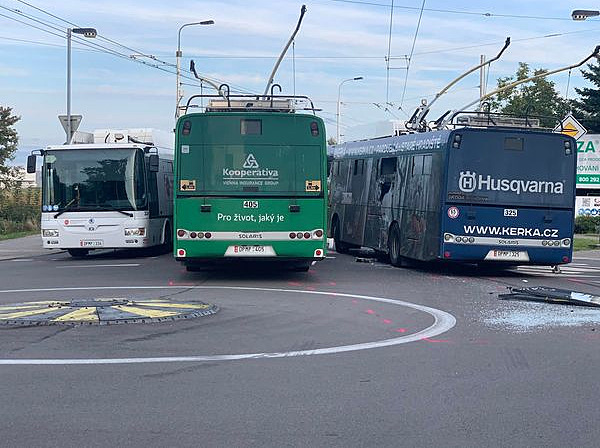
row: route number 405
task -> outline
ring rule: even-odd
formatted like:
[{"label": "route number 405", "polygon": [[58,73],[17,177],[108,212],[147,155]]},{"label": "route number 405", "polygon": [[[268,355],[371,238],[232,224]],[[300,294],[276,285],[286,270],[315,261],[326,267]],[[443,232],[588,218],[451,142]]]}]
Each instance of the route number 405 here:
[{"label": "route number 405", "polygon": [[243,202],[243,208],[247,208],[254,209],[259,208],[259,204],[258,201],[254,201],[246,200],[244,201]]},{"label": "route number 405", "polygon": [[517,209],[504,209],[504,216],[507,217],[516,217],[518,216],[518,212]]}]

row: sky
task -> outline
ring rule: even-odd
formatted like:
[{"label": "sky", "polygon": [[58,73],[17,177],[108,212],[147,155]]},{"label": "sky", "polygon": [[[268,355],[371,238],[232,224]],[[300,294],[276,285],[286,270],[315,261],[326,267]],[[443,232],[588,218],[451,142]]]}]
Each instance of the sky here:
[{"label": "sky", "polygon": [[[174,126],[176,80],[174,67],[179,26],[193,21],[214,20],[214,25],[185,27],[181,33],[183,86],[186,97],[200,92],[200,87],[188,69],[192,58],[199,74],[216,82],[230,85],[232,92],[263,93],[272,68],[296,25],[302,4],[308,6],[301,28],[274,78],[285,94],[308,95],[326,123],[328,136],[336,137],[338,94],[340,101],[340,134],[350,136],[352,129],[382,120],[407,119],[423,98],[431,101],[446,84],[480,61],[480,55],[493,58],[509,35],[513,42],[500,60],[492,64],[485,84],[490,92],[501,77],[514,75],[520,61],[534,68],[554,69],[583,60],[600,42],[600,22],[597,18],[578,22],[571,20],[571,10],[600,8],[600,3],[580,0],[555,2],[544,0],[497,1],[389,0],[179,0],[174,2],[122,0],[87,1],[0,0],[0,106],[10,107],[21,119],[16,126],[21,141],[14,163],[23,164],[30,150],[64,142],[64,131],[56,116],[66,113],[66,27],[94,27],[98,32],[96,39],[74,38],[72,45],[72,114],[83,114],[80,130],[145,127],[171,130]],[[479,72],[475,72],[463,80],[435,103],[429,116],[430,120],[450,109],[458,109],[479,97]],[[574,87],[590,86],[578,69],[551,77],[562,96],[575,97]],[[341,82],[362,75],[362,80]]]}]

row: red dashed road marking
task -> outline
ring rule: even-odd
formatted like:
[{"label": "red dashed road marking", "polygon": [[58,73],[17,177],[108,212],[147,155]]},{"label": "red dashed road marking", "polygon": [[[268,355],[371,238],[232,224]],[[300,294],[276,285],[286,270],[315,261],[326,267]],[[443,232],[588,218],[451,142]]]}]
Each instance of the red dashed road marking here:
[{"label": "red dashed road marking", "polygon": [[447,340],[435,339],[428,338],[424,338],[421,340],[426,341],[432,343],[448,343],[451,341]]},{"label": "red dashed road marking", "polygon": [[384,319],[381,321],[385,324],[391,324],[392,322],[392,321],[388,319]]}]

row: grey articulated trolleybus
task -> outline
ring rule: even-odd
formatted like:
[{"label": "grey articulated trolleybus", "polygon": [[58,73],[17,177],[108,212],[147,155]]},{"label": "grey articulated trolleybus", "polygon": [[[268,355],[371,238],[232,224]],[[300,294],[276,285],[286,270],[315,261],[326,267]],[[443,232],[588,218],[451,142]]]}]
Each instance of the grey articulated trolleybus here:
[{"label": "grey articulated trolleybus", "polygon": [[[409,131],[401,135],[344,143],[330,147],[330,197],[329,212],[330,234],[339,253],[353,247],[369,247],[390,258],[391,263],[398,266],[408,259],[427,261],[440,260],[510,265],[523,264],[557,265],[570,262],[572,258],[573,218],[575,194],[576,146],[574,138],[539,127],[539,118],[502,116],[485,111],[463,112],[465,108],[446,113],[435,122],[425,123],[428,106],[421,106],[406,124]],[[580,65],[599,53],[598,49],[581,63],[546,73],[551,74]],[[480,98],[484,100],[495,94],[498,90]]]}]

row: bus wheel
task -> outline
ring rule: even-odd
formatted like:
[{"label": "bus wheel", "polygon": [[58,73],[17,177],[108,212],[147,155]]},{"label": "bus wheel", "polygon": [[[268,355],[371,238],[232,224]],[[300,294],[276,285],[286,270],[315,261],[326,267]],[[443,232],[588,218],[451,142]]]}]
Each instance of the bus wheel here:
[{"label": "bus wheel", "polygon": [[348,246],[340,240],[340,231],[339,220],[336,219],[333,223],[333,227],[332,231],[335,245],[335,248],[336,252],[341,253],[347,253],[348,251]]},{"label": "bus wheel", "polygon": [[78,249],[74,248],[72,249],[68,249],[68,252],[72,258],[83,258],[88,255],[89,251],[89,249]]},{"label": "bus wheel", "polygon": [[308,272],[311,266],[311,263],[309,262],[300,264],[294,266],[293,270],[297,272]]},{"label": "bus wheel", "polygon": [[397,223],[394,223],[391,228],[389,233],[388,242],[388,247],[390,263],[394,266],[399,267],[402,265],[402,258],[400,254],[400,231]]},{"label": "bus wheel", "polygon": [[170,226],[168,223],[165,228],[165,233],[163,247],[165,253],[168,253],[173,251],[173,237]]}]

